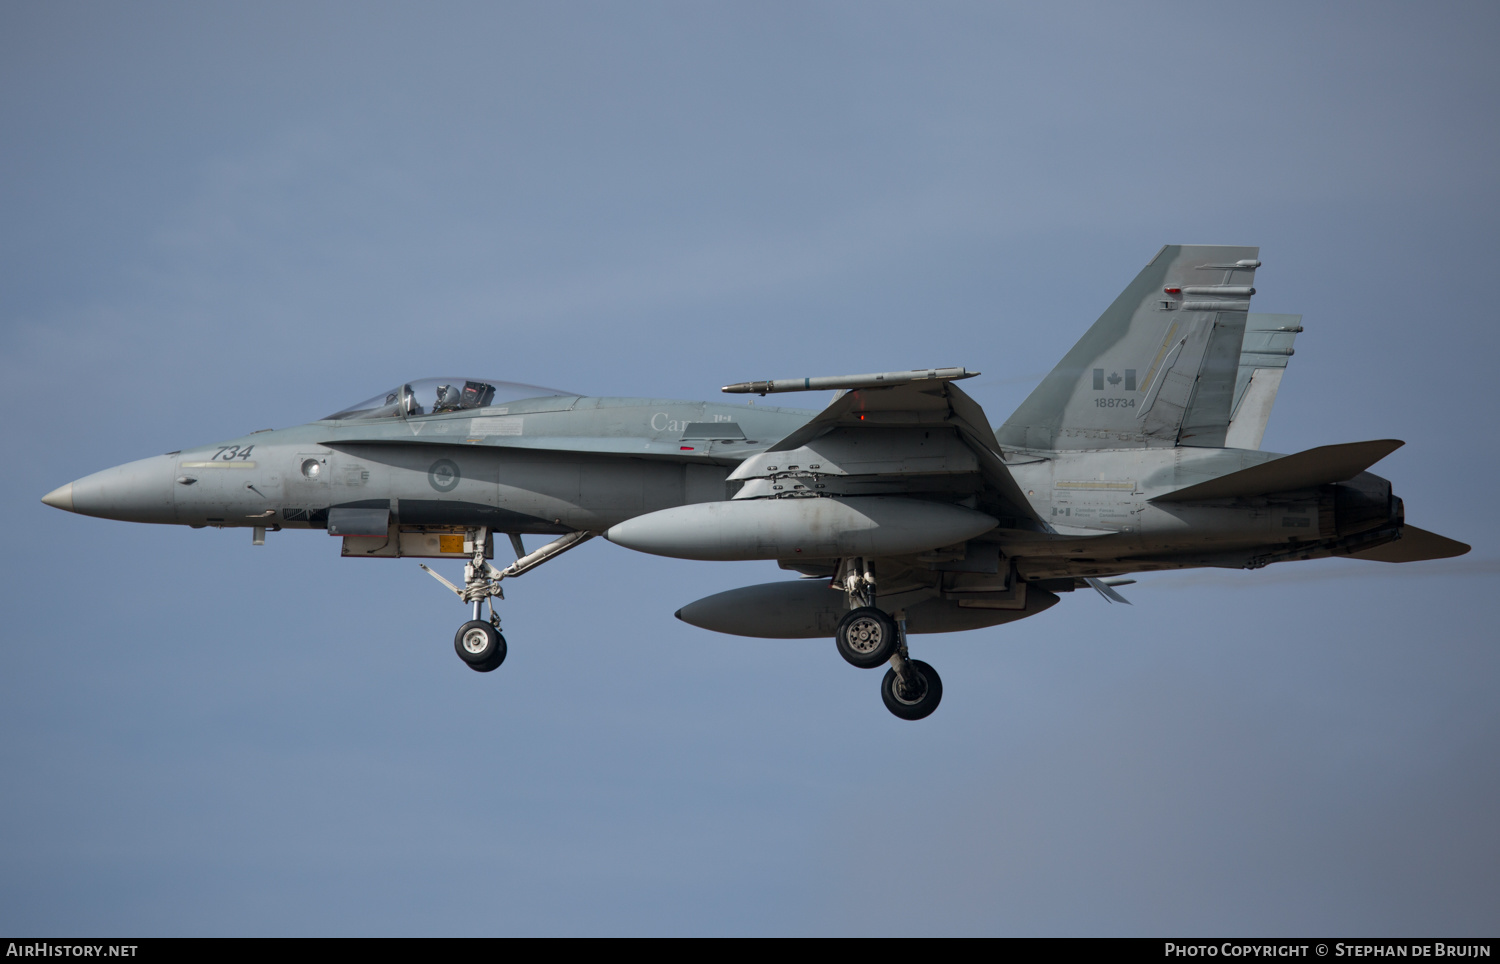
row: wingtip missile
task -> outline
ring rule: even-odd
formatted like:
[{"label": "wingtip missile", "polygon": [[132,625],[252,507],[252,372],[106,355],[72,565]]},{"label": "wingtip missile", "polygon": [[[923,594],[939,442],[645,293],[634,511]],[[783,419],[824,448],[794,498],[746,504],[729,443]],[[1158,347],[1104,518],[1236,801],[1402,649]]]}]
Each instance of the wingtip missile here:
[{"label": "wingtip missile", "polygon": [[743,382],[725,386],[720,390],[725,393],[766,395],[772,393],[807,391],[842,390],[887,387],[921,381],[954,381],[978,376],[981,372],[971,372],[961,367],[948,367],[892,372]]}]

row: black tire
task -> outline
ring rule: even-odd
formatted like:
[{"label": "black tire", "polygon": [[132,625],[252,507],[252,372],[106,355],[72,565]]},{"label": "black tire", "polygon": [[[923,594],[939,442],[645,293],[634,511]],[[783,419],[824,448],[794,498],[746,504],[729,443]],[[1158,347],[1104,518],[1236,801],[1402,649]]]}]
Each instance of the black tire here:
[{"label": "black tire", "polygon": [[942,698],[942,685],[940,677],[930,665],[922,661],[910,660],[909,664],[923,686],[920,693],[902,692],[899,686],[899,678],[894,669],[888,670],[882,682],[881,692],[884,703],[891,713],[904,720],[920,720],[934,712]]},{"label": "black tire", "polygon": [[455,635],[454,644],[457,655],[466,663],[475,668],[494,662],[488,669],[497,668],[506,656],[506,644],[504,638],[495,627],[488,622],[479,620],[473,620],[462,625]]},{"label": "black tire", "polygon": [[895,620],[888,614],[874,607],[861,607],[848,612],[839,623],[835,635],[836,646],[840,655],[852,665],[861,668],[874,668],[888,661],[897,650],[899,641]]},{"label": "black tire", "polygon": [[498,668],[504,660],[506,653],[502,635],[501,640],[501,645],[495,656],[482,663],[467,663],[470,669],[482,673],[488,673]]}]

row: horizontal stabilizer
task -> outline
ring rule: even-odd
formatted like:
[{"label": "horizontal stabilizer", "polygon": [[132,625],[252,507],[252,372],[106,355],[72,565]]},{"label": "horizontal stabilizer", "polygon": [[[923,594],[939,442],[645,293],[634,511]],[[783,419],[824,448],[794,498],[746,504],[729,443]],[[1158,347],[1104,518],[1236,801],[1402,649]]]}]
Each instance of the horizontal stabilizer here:
[{"label": "horizontal stabilizer", "polygon": [[1365,551],[1351,554],[1350,558],[1396,563],[1446,558],[1462,555],[1470,551],[1470,546],[1408,524],[1403,527],[1401,538],[1375,547]]},{"label": "horizontal stabilizer", "polygon": [[1150,500],[1156,502],[1199,501],[1254,496],[1331,484],[1351,479],[1405,443],[1387,439],[1322,446],[1272,460],[1255,466],[1171,492]]}]

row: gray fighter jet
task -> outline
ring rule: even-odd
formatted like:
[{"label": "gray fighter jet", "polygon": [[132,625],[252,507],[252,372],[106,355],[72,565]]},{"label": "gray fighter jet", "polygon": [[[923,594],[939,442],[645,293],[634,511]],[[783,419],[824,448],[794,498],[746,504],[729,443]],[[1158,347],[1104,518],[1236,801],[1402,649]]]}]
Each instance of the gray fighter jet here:
[{"label": "gray fighter jet", "polygon": [[[476,672],[497,669],[507,653],[495,607],[504,580],[520,576],[598,534],[627,549],[693,560],[772,560],[804,577],[727,591],[686,605],[675,614],[689,624],[724,633],[780,638],[832,636],[842,658],[860,668],[888,667],[880,689],[887,708],[901,719],[921,719],[937,708],[943,687],[933,667],[909,656],[909,635],[981,629],[1034,615],[1076,588],[1092,588],[1116,603],[1125,574],[1196,567],[1257,568],[1275,562],[1339,556],[1403,563],[1463,554],[1470,547],[1409,525],[1388,481],[1366,470],[1403,443],[1384,439],[1325,446],[1286,456],[1258,450],[1301,317],[1249,313],[1259,249],[1233,246],[1165,246],[999,429],[955,382],[978,373],[955,368],[740,383],[728,393],[838,392],[822,412],[752,405],[597,397],[479,378],[439,378],[410,382],[306,425],[258,433],[117,466],[57,488],[43,502],[85,515],[140,522],[250,528],[258,546],[268,530],[318,529],[340,538],[344,557],[464,560],[462,587],[421,566],[473,608],[454,638],[458,656]],[[502,567],[491,562],[497,534],[506,534],[517,558]],[[527,552],[524,534],[556,537]]]}]

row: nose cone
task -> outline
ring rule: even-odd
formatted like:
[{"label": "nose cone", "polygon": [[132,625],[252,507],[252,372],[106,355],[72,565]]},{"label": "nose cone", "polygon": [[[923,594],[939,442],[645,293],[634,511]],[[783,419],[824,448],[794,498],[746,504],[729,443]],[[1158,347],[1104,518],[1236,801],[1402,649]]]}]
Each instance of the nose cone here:
[{"label": "nose cone", "polygon": [[69,483],[50,492],[42,498],[43,503],[49,506],[67,511],[74,511],[72,490],[73,484]]},{"label": "nose cone", "polygon": [[72,482],[47,494],[42,500],[47,505],[85,515],[128,521],[159,523],[176,522],[172,490],[174,460],[168,456],[157,456],[114,467]]}]

